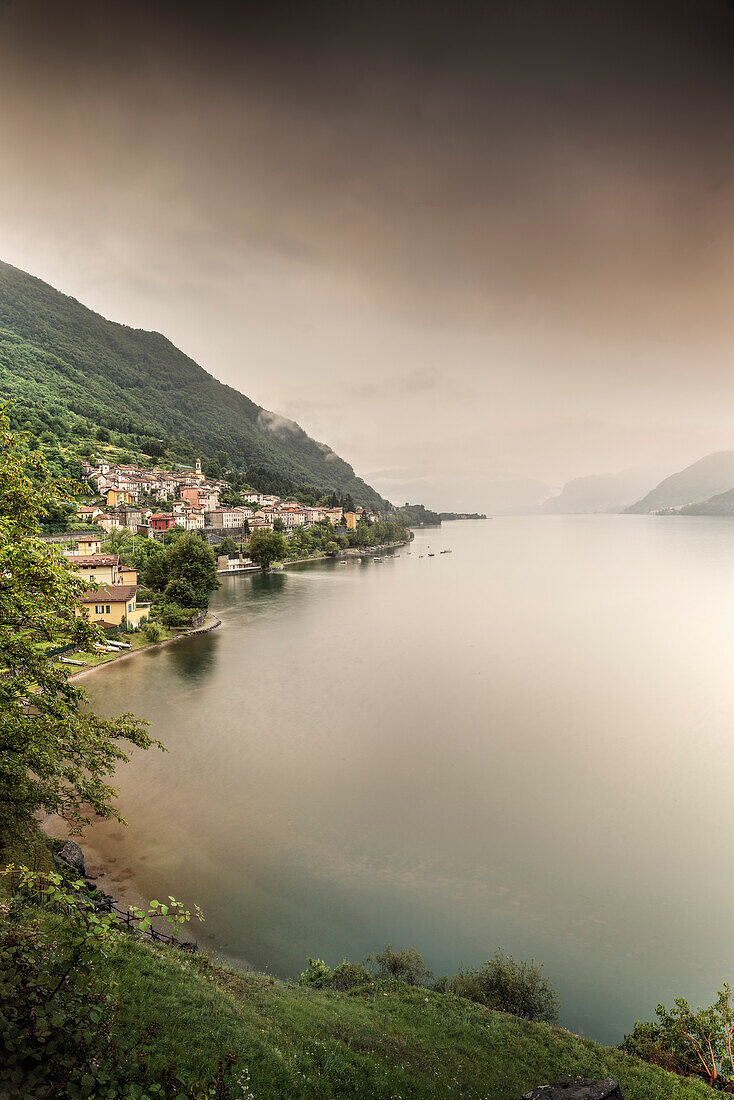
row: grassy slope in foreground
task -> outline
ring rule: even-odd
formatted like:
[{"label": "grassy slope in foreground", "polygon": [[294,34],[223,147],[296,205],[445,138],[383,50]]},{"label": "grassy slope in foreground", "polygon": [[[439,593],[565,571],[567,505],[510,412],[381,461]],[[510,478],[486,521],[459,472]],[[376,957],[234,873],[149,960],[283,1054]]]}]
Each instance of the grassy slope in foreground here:
[{"label": "grassy slope in foreground", "polygon": [[712,1096],[704,1082],[679,1078],[611,1049],[556,1029],[491,1011],[464,999],[397,984],[366,986],[348,993],[311,991],[267,977],[223,968],[204,956],[186,956],[173,949],[155,949],[120,936],[112,957],[120,1005],[117,1026],[124,1030],[126,1045],[150,1023],[160,1024],[149,1059],[162,1071],[173,1063],[184,1077],[194,1080],[213,1073],[221,1057],[232,1051],[237,1057],[237,1069],[248,1068],[252,1093],[259,1100],[290,1100],[294,1098],[370,1100],[447,1098],[517,1100],[527,1089],[565,1075],[613,1076],[621,1083],[626,1100],[687,1100]]}]

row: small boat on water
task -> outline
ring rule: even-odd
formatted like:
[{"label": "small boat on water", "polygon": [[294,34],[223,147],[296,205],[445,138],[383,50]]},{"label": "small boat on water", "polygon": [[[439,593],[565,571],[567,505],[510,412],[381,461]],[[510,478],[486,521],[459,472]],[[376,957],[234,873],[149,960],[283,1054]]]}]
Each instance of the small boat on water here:
[{"label": "small boat on water", "polygon": [[428,555],[430,557],[436,556],[434,552],[429,552]]},{"label": "small boat on water", "polygon": [[452,550],[450,549],[445,549],[440,551],[441,554],[448,554],[452,553]]}]

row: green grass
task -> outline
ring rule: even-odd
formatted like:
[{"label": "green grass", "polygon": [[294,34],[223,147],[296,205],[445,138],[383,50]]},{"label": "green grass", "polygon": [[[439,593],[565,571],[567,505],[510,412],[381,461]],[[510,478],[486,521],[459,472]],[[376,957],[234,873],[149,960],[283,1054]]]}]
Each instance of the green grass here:
[{"label": "green grass", "polygon": [[127,1040],[150,1025],[160,1025],[148,1057],[152,1068],[161,1072],[173,1065],[186,1080],[201,1080],[214,1074],[221,1059],[231,1051],[237,1058],[237,1069],[248,1067],[252,1092],[258,1100],[353,1098],[359,1100],[462,1097],[466,1100],[516,1100],[528,1089],[563,1076],[615,1077],[621,1084],[626,1100],[686,1100],[713,1095],[704,1082],[679,1078],[621,1053],[558,1029],[493,1012],[458,997],[392,983],[366,986],[349,993],[311,991],[264,976],[229,970],[203,955],[191,957],[172,949],[155,949],[121,936],[109,964],[118,983],[119,1011],[116,1025]]}]

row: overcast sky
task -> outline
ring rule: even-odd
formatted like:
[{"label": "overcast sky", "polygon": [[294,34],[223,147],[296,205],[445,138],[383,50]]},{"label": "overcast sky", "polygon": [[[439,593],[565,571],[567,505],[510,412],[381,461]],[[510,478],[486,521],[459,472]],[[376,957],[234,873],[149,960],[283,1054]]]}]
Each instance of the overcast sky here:
[{"label": "overcast sky", "polygon": [[213,374],[327,442],[388,497],[437,505],[492,507],[495,479],[533,479],[556,486],[571,477],[649,464],[677,468],[713,450],[734,448],[734,8],[721,0],[487,0],[483,3],[361,2],[158,3],[133,0],[0,0],[0,258],[30,271],[113,319],[163,332]]}]

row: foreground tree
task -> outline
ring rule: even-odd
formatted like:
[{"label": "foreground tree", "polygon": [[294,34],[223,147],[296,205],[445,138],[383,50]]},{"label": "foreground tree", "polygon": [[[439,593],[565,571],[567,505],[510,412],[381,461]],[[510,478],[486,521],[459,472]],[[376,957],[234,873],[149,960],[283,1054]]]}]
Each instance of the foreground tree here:
[{"label": "foreground tree", "polygon": [[141,723],[129,714],[107,720],[88,710],[84,691],[70,682],[68,670],[54,666],[53,651],[67,643],[88,650],[102,637],[101,631],[77,613],[79,592],[86,587],[57,549],[39,538],[42,520],[50,505],[68,495],[64,487],[53,483],[41,453],[27,451],[25,437],[11,431],[7,416],[0,410],[0,831],[27,824],[38,809],[65,814],[73,828],[94,816],[120,817],[113,804],[116,791],[109,781],[116,764],[127,759],[123,744],[147,748],[153,743]]},{"label": "foreground tree", "polygon": [[267,571],[274,561],[287,556],[288,545],[283,535],[274,531],[257,530],[252,534],[248,547],[249,555],[254,563],[260,566],[263,571]]}]

